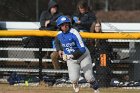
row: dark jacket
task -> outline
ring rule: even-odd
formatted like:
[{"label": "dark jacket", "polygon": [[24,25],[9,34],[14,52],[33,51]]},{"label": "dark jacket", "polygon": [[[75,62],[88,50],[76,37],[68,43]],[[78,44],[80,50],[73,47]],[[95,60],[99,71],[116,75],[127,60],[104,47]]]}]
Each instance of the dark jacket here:
[{"label": "dark jacket", "polygon": [[84,30],[89,32],[90,30],[91,25],[96,19],[96,17],[94,13],[89,11],[90,12],[86,12],[85,14],[78,13],[73,15],[77,17],[78,17],[81,22],[81,24],[78,24],[74,23],[73,27],[77,29],[78,30]]},{"label": "dark jacket", "polygon": [[[111,80],[112,75],[110,67],[112,66],[111,63],[111,61],[113,53],[111,45],[104,39],[97,39],[93,41],[92,54],[91,54],[93,59],[95,63],[95,67],[94,67],[96,71],[95,77],[96,77],[98,81],[100,81],[99,83],[101,87],[108,87],[110,83],[110,78]],[[104,60],[101,60],[101,56],[102,54],[106,54],[106,66],[103,66],[102,61]]]},{"label": "dark jacket", "polygon": [[[56,25],[56,21],[58,17],[62,15],[63,14],[58,11],[57,11],[53,16],[50,12],[51,7],[56,6],[58,7],[58,5],[54,0],[50,0],[50,2],[48,4],[48,10],[42,12],[40,18],[40,23],[41,27],[40,30],[46,30],[44,29],[49,30],[56,30],[57,29]],[[49,23],[46,29],[45,27],[45,22],[46,20],[50,20],[51,21],[50,24]]]}]

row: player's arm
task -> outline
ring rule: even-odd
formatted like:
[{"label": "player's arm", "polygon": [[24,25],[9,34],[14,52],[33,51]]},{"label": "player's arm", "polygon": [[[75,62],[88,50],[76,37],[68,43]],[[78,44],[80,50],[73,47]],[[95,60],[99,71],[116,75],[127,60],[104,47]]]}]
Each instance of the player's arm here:
[{"label": "player's arm", "polygon": [[56,48],[57,51],[62,50],[63,52],[63,49],[59,39],[57,38],[59,37],[55,37],[54,44]]},{"label": "player's arm", "polygon": [[59,55],[62,59],[63,53],[63,49],[60,41],[57,36],[56,38],[55,36],[54,44],[56,48],[56,50],[59,54]]},{"label": "player's arm", "polygon": [[86,51],[84,43],[80,35],[77,31],[75,31],[73,36],[75,37],[73,37],[75,41],[78,48],[73,54],[74,58],[75,59],[76,59],[83,55],[85,52]]},{"label": "player's arm", "polygon": [[77,59],[81,56],[83,55],[83,51],[82,53],[79,49],[75,51],[72,55],[73,55],[73,59]]}]

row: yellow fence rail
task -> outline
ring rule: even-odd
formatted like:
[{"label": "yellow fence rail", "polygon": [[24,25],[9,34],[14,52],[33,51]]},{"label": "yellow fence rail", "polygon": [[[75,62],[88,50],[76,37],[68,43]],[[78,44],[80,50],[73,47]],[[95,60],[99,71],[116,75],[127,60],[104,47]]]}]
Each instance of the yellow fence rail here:
[{"label": "yellow fence rail", "polygon": [[[130,32],[131,33],[122,32],[106,33],[92,33],[84,32],[80,32],[80,35],[84,38],[88,38],[95,39],[93,38],[104,39],[140,39],[140,33],[136,32],[138,33],[134,33]],[[56,36],[58,32],[57,31],[41,30],[0,30],[0,36],[3,37],[8,37],[23,36],[45,36],[54,37]]]}]

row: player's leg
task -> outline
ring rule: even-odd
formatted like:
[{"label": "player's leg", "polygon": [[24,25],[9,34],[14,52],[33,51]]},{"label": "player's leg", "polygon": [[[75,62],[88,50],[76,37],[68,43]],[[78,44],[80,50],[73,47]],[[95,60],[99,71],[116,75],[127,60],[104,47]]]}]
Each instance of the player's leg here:
[{"label": "player's leg", "polygon": [[81,62],[81,67],[84,73],[84,75],[87,81],[88,82],[92,85],[91,86],[95,91],[93,92],[98,93],[99,93],[98,88],[99,88],[98,83],[95,79],[94,74],[93,76],[92,64],[91,57],[89,51],[87,50],[86,52],[87,54],[83,60]]},{"label": "player's leg", "polygon": [[79,87],[78,83],[80,75],[80,65],[71,60],[70,60],[68,61],[67,62],[68,69],[69,77],[70,78],[72,85],[73,83],[73,88],[75,92],[76,93],[80,92],[79,91]]},{"label": "player's leg", "polygon": [[75,93],[79,93],[80,89],[78,83],[77,81],[77,83],[73,83],[72,85]]}]

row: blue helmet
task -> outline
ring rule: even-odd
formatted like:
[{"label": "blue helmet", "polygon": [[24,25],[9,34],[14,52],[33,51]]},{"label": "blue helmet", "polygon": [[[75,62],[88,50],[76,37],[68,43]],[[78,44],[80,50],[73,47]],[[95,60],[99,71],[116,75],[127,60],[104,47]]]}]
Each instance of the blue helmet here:
[{"label": "blue helmet", "polygon": [[66,23],[70,23],[71,22],[69,18],[66,16],[60,16],[57,20],[57,26],[58,28],[61,24]]}]

